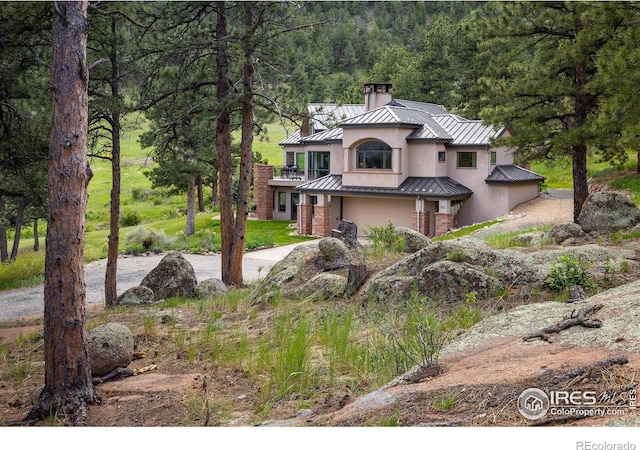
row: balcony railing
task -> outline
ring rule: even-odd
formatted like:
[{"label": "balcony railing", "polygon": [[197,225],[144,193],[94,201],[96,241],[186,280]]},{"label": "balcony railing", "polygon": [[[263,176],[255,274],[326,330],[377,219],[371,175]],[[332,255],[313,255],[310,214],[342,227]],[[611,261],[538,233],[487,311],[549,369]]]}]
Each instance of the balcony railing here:
[{"label": "balcony railing", "polygon": [[304,177],[304,171],[299,170],[298,166],[284,166],[279,169],[280,173],[279,178],[283,179],[296,180],[302,180]]}]

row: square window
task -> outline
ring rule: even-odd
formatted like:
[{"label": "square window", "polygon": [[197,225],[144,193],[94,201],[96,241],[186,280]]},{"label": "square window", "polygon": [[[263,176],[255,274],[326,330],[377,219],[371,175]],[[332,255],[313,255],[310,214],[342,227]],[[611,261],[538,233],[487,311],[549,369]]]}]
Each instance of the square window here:
[{"label": "square window", "polygon": [[446,152],[442,151],[438,152],[438,161],[441,162],[445,162],[446,160]]},{"label": "square window", "polygon": [[462,168],[473,168],[477,167],[477,152],[457,152],[457,167]]}]

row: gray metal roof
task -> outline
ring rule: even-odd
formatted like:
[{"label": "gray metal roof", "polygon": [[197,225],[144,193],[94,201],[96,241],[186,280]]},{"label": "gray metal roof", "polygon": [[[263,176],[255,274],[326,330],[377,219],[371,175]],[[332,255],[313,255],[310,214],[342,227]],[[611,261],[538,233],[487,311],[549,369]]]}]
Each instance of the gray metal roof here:
[{"label": "gray metal roof", "polygon": [[470,189],[455,181],[448,177],[408,177],[401,185],[396,188],[391,188],[356,186],[342,186],[342,175],[328,175],[323,177],[307,182],[296,187],[295,190],[310,193],[314,192],[337,195],[385,196],[404,197],[414,198],[418,196],[436,198],[467,198],[473,193]]},{"label": "gray metal roof", "polygon": [[502,183],[507,184],[529,182],[544,182],[546,178],[534,172],[515,165],[497,165],[485,180],[488,183]]},{"label": "gray metal roof", "polygon": [[281,141],[280,141],[279,145],[301,145],[301,135],[300,130],[297,130],[297,131],[293,133]]},{"label": "gray metal roof", "polygon": [[406,100],[394,99],[387,105],[392,106],[403,106],[409,108],[415,109],[419,109],[426,112],[431,115],[444,114],[451,114],[447,109],[440,105],[429,103],[413,101]]},{"label": "gray metal roof", "polygon": [[343,129],[338,127],[326,130],[321,132],[315,133],[300,139],[304,142],[325,142],[335,140],[342,141]]},{"label": "gray metal roof", "polygon": [[342,127],[406,126],[416,128],[407,138],[407,140],[432,140],[443,141],[452,146],[490,146],[491,139],[500,137],[507,127],[497,129],[478,120],[469,120],[451,113],[441,106],[436,104],[394,99],[386,105],[369,111],[364,111],[364,105],[349,104],[345,105],[340,105],[325,103],[312,103],[308,105],[308,110],[312,117],[313,129],[317,132],[303,138],[298,133],[294,133],[279,143],[282,145],[299,145],[304,142],[319,142],[342,139]]},{"label": "gray metal roof", "polygon": [[365,111],[365,104],[345,104],[341,105],[329,103],[311,103],[307,105],[307,110],[311,118],[311,123],[313,132],[317,132],[336,127],[339,122],[354,116],[361,114]]},{"label": "gray metal roof", "polygon": [[490,139],[499,137],[504,132],[504,127],[500,129],[495,129],[494,127],[485,125],[479,120],[469,120],[453,114],[446,114],[442,115],[435,115],[431,117],[454,137],[450,145],[490,145]]},{"label": "gray metal roof", "polygon": [[390,106],[386,105],[342,121],[339,126],[343,127],[352,126],[376,126],[389,125],[398,126],[403,125],[417,128],[423,125],[426,121],[431,121],[429,114],[421,110],[414,109],[398,106]]}]

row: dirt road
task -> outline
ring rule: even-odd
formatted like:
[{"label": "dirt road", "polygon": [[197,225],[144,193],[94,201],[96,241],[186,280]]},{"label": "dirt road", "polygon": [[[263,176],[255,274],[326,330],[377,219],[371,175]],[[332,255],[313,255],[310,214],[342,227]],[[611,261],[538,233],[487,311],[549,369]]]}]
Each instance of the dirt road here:
[{"label": "dirt road", "polygon": [[[44,306],[44,290],[43,285],[0,292],[0,322],[26,317],[42,315]],[[118,261],[117,286],[119,294],[127,289],[139,285],[143,278],[158,264],[165,254],[148,256],[120,257]],[[243,264],[243,274],[246,282],[252,282],[267,275],[271,267],[289,253],[297,244],[277,247],[246,253]],[[101,260],[85,265],[85,277],[87,304],[102,304],[104,300],[104,280],[106,268],[106,260]],[[198,281],[202,281],[209,278],[221,278],[221,265],[220,254],[208,255],[197,255],[185,254],[184,257],[192,264]]]}]

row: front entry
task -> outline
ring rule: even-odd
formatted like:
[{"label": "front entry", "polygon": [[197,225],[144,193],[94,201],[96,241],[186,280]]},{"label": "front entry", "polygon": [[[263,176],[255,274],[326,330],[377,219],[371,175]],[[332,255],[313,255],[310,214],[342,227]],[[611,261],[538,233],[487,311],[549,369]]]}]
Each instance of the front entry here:
[{"label": "front entry", "polygon": [[293,221],[297,221],[297,206],[299,203],[299,193],[291,193],[291,220]]}]

